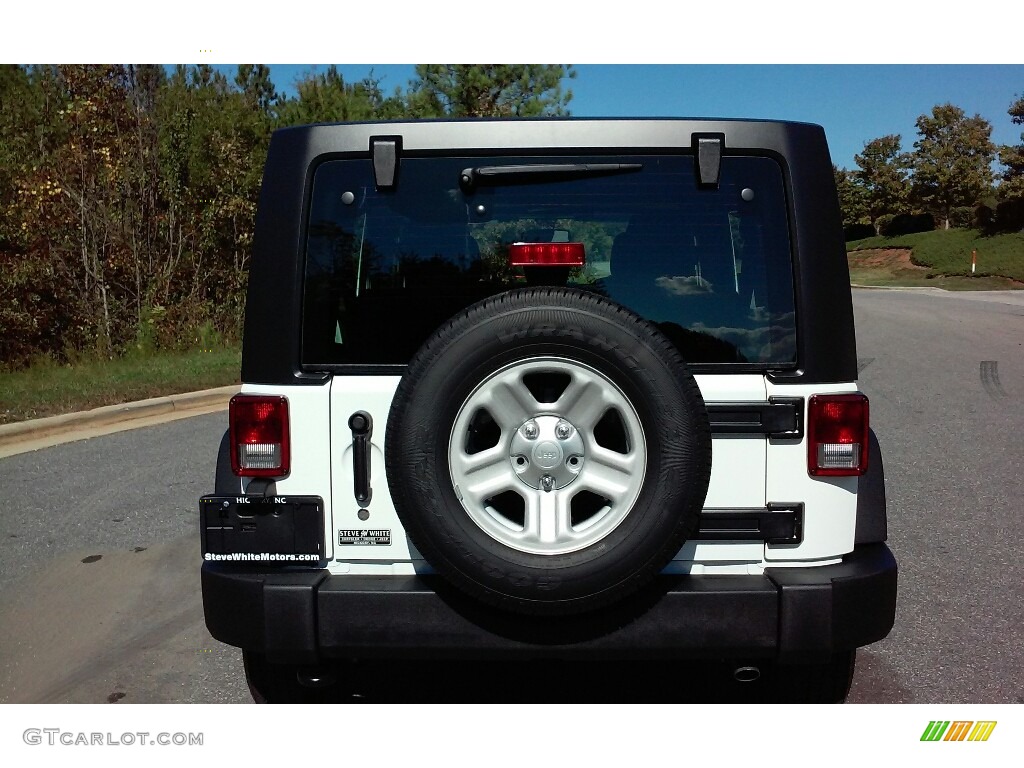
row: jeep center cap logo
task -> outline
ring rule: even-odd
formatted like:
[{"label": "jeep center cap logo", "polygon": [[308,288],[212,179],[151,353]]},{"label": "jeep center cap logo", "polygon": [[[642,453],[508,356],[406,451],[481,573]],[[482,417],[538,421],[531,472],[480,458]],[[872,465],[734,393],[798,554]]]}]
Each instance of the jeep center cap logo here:
[{"label": "jeep center cap logo", "polygon": [[534,464],[546,470],[550,470],[559,465],[562,459],[562,452],[560,447],[555,441],[542,441],[535,446],[532,452]]}]

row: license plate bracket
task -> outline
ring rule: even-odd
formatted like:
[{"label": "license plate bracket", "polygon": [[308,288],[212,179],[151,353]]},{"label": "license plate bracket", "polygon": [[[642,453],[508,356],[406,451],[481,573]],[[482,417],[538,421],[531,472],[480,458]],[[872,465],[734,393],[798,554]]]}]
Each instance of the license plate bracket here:
[{"label": "license plate bracket", "polygon": [[205,561],[285,565],[307,564],[316,565],[324,560],[324,501],[320,496],[234,496],[208,495],[200,499],[200,526],[202,555]]}]

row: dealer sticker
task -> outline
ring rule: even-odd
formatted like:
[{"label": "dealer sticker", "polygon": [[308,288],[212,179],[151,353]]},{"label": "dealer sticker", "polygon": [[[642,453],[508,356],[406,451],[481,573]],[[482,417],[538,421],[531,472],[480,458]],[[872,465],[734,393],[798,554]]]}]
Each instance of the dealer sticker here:
[{"label": "dealer sticker", "polygon": [[378,545],[391,546],[391,529],[339,529],[339,545]]}]

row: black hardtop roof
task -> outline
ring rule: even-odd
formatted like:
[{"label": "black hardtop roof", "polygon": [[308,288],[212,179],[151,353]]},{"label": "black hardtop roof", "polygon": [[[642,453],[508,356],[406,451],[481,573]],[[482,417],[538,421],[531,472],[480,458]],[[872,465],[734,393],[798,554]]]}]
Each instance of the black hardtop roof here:
[{"label": "black hardtop roof", "polygon": [[812,122],[773,118],[693,116],[648,115],[650,116],[550,116],[516,117],[436,118],[368,120],[362,121],[328,121],[278,128],[276,132],[301,131],[315,128],[353,126],[388,126],[411,125],[495,124],[552,123],[612,123],[632,122],[649,123],[653,122],[696,123],[730,123],[773,124],[821,127]]},{"label": "black hardtop roof", "polygon": [[827,151],[823,128],[815,124],[780,120],[723,118],[630,118],[550,117],[546,118],[496,118],[326,123],[279,129],[274,135],[273,142],[303,148],[304,154],[368,151],[371,138],[400,135],[403,151],[474,150],[644,149],[689,148],[695,134],[724,134],[726,150],[761,150],[788,156],[798,151],[805,153]]},{"label": "black hardtop roof", "polygon": [[322,162],[344,158],[370,158],[377,140],[383,139],[382,167],[399,166],[403,157],[453,154],[477,155],[571,154],[690,152],[702,135],[718,134],[724,137],[723,154],[769,156],[779,162],[783,174],[790,220],[798,330],[798,369],[771,373],[773,380],[800,383],[853,381],[856,377],[856,349],[849,275],[832,165],[823,128],[813,124],[771,120],[663,118],[568,118],[441,120],[325,124],[278,130],[272,137],[264,173],[249,280],[242,365],[242,380],[252,383],[322,384],[327,374],[302,370],[300,360],[300,325],[304,268],[306,207],[316,168]]}]

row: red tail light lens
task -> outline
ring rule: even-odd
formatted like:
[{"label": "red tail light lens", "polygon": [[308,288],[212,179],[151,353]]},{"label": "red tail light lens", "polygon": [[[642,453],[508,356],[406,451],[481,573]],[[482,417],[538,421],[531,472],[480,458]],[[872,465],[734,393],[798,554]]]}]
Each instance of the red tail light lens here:
[{"label": "red tail light lens", "polygon": [[866,474],[868,466],[869,405],[866,396],[859,394],[845,395],[818,395],[810,397],[808,408],[808,471],[813,476],[853,476]]},{"label": "red tail light lens", "polygon": [[585,262],[585,248],[583,243],[575,242],[569,243],[515,243],[510,246],[509,257],[510,266],[551,266],[572,267],[583,266]]},{"label": "red tail light lens", "polygon": [[237,395],[230,400],[229,409],[231,456],[232,468],[235,474],[244,477],[282,477],[288,475],[290,470],[290,450],[288,404],[286,397],[278,396]]}]

